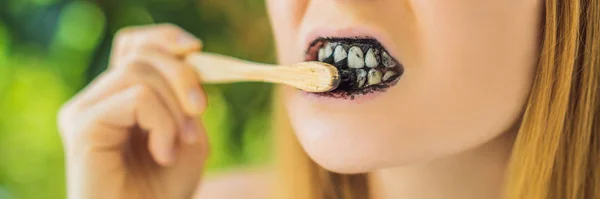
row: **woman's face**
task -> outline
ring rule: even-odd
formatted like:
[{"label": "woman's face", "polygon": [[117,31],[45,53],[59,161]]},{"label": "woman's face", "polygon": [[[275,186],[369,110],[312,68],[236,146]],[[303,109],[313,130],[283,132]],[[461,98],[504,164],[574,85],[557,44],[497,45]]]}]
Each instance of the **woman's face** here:
[{"label": "woman's face", "polygon": [[[285,88],[285,102],[292,125],[301,144],[310,157],[322,166],[333,171],[345,173],[364,172],[382,168],[405,165],[466,151],[489,141],[515,126],[523,110],[532,83],[538,50],[543,2],[539,0],[310,0],[267,0],[281,63],[293,63],[317,59],[319,49],[338,41],[344,44],[346,56],[339,52],[322,52],[326,57],[330,54],[344,58],[340,67],[352,67],[352,71],[367,70],[367,86],[372,78],[377,79],[377,73],[368,71],[386,67],[370,68],[366,64],[346,63],[351,58],[366,59],[369,44],[355,38],[373,38],[384,47],[379,50],[388,52],[400,65],[396,69],[403,72],[400,77],[395,77],[388,89],[371,89],[367,92],[360,92],[336,94],[308,94],[293,88]],[[348,52],[351,46],[363,46],[363,57],[356,52]],[[320,39],[316,47],[314,41],[321,37],[334,39]]]}]

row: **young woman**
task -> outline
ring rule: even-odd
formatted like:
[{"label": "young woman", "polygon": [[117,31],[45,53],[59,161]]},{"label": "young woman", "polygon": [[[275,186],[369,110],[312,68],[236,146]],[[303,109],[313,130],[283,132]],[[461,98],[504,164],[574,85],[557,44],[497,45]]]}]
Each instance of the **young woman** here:
[{"label": "young woman", "polygon": [[282,86],[277,96],[276,135],[280,163],[272,181],[266,174],[242,174],[215,182],[201,179],[203,164],[209,148],[202,125],[197,119],[207,105],[206,98],[193,71],[181,60],[184,55],[202,49],[201,41],[171,24],[128,28],[119,32],[115,41],[109,69],[63,107],[60,113],[60,126],[64,141],[67,160],[68,194],[70,198],[227,198],[346,199],[383,199],[402,198],[421,199],[454,198],[458,199],[505,198],[515,199],[600,198],[600,50],[600,0],[349,0],[345,1],[267,0],[281,64],[318,60],[331,63],[350,78],[349,85],[332,92],[313,94]]}]

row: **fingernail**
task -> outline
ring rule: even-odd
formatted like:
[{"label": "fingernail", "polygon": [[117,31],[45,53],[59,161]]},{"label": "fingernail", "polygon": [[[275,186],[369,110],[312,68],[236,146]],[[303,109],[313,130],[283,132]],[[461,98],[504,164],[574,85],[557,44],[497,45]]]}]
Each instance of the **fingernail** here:
[{"label": "fingernail", "polygon": [[202,108],[202,104],[203,98],[201,92],[196,89],[193,89],[189,91],[188,96],[190,104],[195,113],[200,113]]},{"label": "fingernail", "polygon": [[160,152],[161,153],[162,153],[158,160],[157,160],[159,164],[165,167],[171,166],[172,165],[174,160],[175,160],[175,149],[171,148],[172,149],[165,149]]},{"label": "fingernail", "polygon": [[198,137],[197,133],[198,129],[196,123],[197,122],[193,119],[188,119],[185,125],[184,134],[184,139],[186,143],[191,144],[195,143],[197,141]]},{"label": "fingernail", "polygon": [[170,150],[169,151],[167,155],[166,165],[169,166],[173,164],[175,160],[176,156],[176,151],[174,148]]},{"label": "fingernail", "polygon": [[183,45],[190,45],[198,43],[198,38],[197,40],[194,36],[187,34],[181,34],[178,39],[178,42]]}]

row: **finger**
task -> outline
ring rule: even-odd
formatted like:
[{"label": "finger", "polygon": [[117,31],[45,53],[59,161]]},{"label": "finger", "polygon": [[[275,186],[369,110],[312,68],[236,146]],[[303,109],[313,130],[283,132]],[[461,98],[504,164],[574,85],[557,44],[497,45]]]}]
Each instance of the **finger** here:
[{"label": "finger", "polygon": [[[72,143],[71,139],[93,139],[104,148],[116,147],[117,144],[128,138],[128,135],[120,133],[116,134],[110,134],[88,137],[90,133],[78,134],[81,132],[91,132],[92,135],[99,127],[101,132],[103,128],[107,128],[101,124],[107,123],[121,127],[130,126],[134,124],[133,117],[129,117],[132,111],[128,111],[133,105],[133,101],[126,98],[131,95],[123,94],[122,90],[126,88],[128,78],[125,77],[123,73],[112,72],[108,73],[105,72],[74,97],[62,108],[59,119],[65,133],[74,135],[63,135],[66,140],[66,144]],[[109,103],[114,101],[121,101],[121,103]],[[107,131],[113,131],[117,129],[108,129]],[[117,110],[112,112],[108,110]],[[115,109],[110,107],[116,106]]]},{"label": "finger", "polygon": [[[117,93],[94,105],[89,110],[90,118],[94,118],[94,123],[110,127],[127,130],[137,124],[141,128],[150,133],[149,150],[154,160],[161,165],[170,165],[174,160],[174,148],[176,140],[176,125],[168,110],[161,103],[159,99],[150,88],[144,85],[135,85]],[[113,147],[118,146],[126,142],[130,136],[129,134],[116,131],[116,134],[109,134],[103,131],[91,136],[96,141],[93,143],[105,143],[103,147]]]},{"label": "finger", "polygon": [[174,157],[174,146],[176,131],[175,125],[173,120],[170,116],[169,111],[160,102],[158,98],[149,87],[142,85],[135,85],[110,97],[94,106],[94,110],[99,112],[99,119],[106,124],[119,128],[128,129],[137,124],[141,128],[150,133],[149,150],[156,162],[162,165],[168,165],[173,161]]},{"label": "finger", "polygon": [[[206,106],[206,97],[204,92],[200,86],[195,72],[192,68],[176,58],[154,51],[141,51],[132,55],[131,61],[125,62],[127,63],[136,62],[140,64],[133,64],[134,65],[140,67],[152,67],[155,71],[159,73],[163,80],[165,80],[170,89],[175,95],[184,112],[187,116],[194,117],[196,116],[204,110]],[[143,68],[135,69],[136,70],[149,70]],[[132,64],[129,64],[130,68]]]},{"label": "finger", "polygon": [[137,49],[154,48],[169,54],[177,55],[178,56],[186,54],[190,52],[199,51],[202,47],[202,42],[196,37],[182,29],[174,25],[168,24],[138,27],[132,27],[124,29],[118,32],[114,44],[115,48],[113,55],[119,57]]},{"label": "finger", "polygon": [[[161,53],[148,51],[149,52],[139,52],[128,55],[127,59],[123,59],[118,63],[121,67],[108,70],[95,79],[91,84],[75,97],[74,101],[83,106],[92,104],[101,99],[108,96],[117,91],[121,90],[130,85],[142,82],[150,82],[160,92],[161,96],[168,98],[167,101],[174,101],[173,105],[180,104],[185,114],[191,117],[196,116],[206,108],[206,96],[203,90],[200,86],[193,70],[182,62],[172,57],[167,56]],[[161,82],[165,82],[167,86],[160,85]],[[175,98],[170,97],[171,93],[175,94]],[[173,111],[175,106],[170,106]]]},{"label": "finger", "polygon": [[167,125],[156,125],[162,123],[161,119],[166,119],[163,117],[158,117],[155,115],[161,115],[166,116],[170,115],[169,111],[160,103],[159,98],[145,87],[141,87],[145,89],[139,99],[138,106],[136,107],[137,121],[140,127],[150,132],[149,137],[148,149],[150,152],[154,160],[159,164],[164,166],[168,166],[172,164],[176,157],[176,150],[175,146],[177,135],[176,130],[177,130],[173,122],[171,122]]},{"label": "finger", "polygon": [[123,90],[129,86],[133,83],[124,70],[109,70],[102,73],[73,98],[72,102],[74,106],[81,108],[85,108],[88,106],[92,105],[101,100],[104,100],[104,98],[112,95],[116,92]]},{"label": "finger", "polygon": [[[198,136],[197,140],[199,141],[192,145],[195,145],[199,148],[195,148],[195,150],[192,150],[191,154],[187,154],[193,156],[199,156],[205,159],[208,157],[209,153],[209,146],[208,139],[205,127],[199,119],[194,119],[193,121],[196,133],[196,136]],[[194,146],[190,148],[194,149]],[[183,151],[182,154],[186,154]],[[185,152],[185,147],[184,150]]]},{"label": "finger", "polygon": [[[198,138],[197,133],[194,129],[191,121],[195,118],[197,114],[189,113],[184,112],[186,105],[188,98],[178,97],[177,92],[173,90],[174,85],[173,81],[180,78],[175,77],[167,79],[162,77],[162,76],[156,67],[149,67],[144,64],[135,64],[126,68],[131,71],[129,74],[135,74],[130,79],[135,82],[146,85],[153,89],[168,109],[177,124],[182,140],[186,143],[194,143]],[[199,100],[194,102],[205,106],[204,94],[198,85],[198,92],[203,96],[194,100]],[[182,87],[178,85],[177,87]]]},{"label": "finger", "polygon": [[[171,165],[169,169],[165,171],[164,176],[167,183],[178,183],[187,180],[180,178],[171,178],[174,176],[183,176],[181,175],[196,177],[202,175],[203,168],[202,167],[208,157],[209,153],[209,145],[208,140],[206,136],[205,130],[200,122],[198,122],[197,125],[200,138],[198,142],[194,144],[178,145],[177,148],[177,158],[175,162]],[[190,184],[195,184],[198,182],[193,182]],[[190,179],[195,179],[193,178],[187,178]]]},{"label": "finger", "polygon": [[[80,94],[75,98],[80,98],[75,100],[81,108],[88,106],[134,84],[142,84],[146,85],[154,90],[166,106],[174,119],[179,129],[182,134],[181,138],[187,143],[194,143],[197,139],[197,132],[188,129],[194,129],[187,127],[190,120],[196,118],[197,113],[202,111],[206,105],[204,93],[198,84],[189,83],[184,83],[186,78],[181,76],[188,72],[174,72],[168,71],[180,68],[184,68],[173,58],[155,53],[137,53],[131,55],[129,59],[121,61],[124,67],[114,68],[104,73],[98,78]],[[188,89],[193,91],[189,91],[191,97],[186,97],[182,88],[186,84],[190,87],[196,87]],[[190,107],[198,105],[186,105],[192,103],[200,105],[200,111],[196,111]],[[187,81],[194,81],[192,76]]]},{"label": "finger", "polygon": [[202,132],[199,130],[196,117],[186,117],[185,119],[184,128],[181,132],[181,136],[180,137],[182,142],[189,144],[194,144],[200,139],[201,135]]}]

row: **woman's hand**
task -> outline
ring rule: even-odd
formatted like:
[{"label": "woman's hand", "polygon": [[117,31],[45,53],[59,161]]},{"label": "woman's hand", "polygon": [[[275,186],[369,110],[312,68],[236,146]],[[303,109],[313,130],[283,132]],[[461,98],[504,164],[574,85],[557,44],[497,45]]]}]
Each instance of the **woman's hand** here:
[{"label": "woman's hand", "polygon": [[207,138],[202,125],[197,119],[206,107],[206,98],[193,69],[182,61],[182,55],[202,49],[201,41],[176,26],[170,25],[151,26],[128,28],[120,31],[115,39],[109,68],[61,109],[59,116],[59,125],[65,148],[67,163],[68,187],[68,197],[74,199],[104,198],[119,199],[139,199],[143,198],[188,199],[192,196],[198,184],[208,152]]}]

